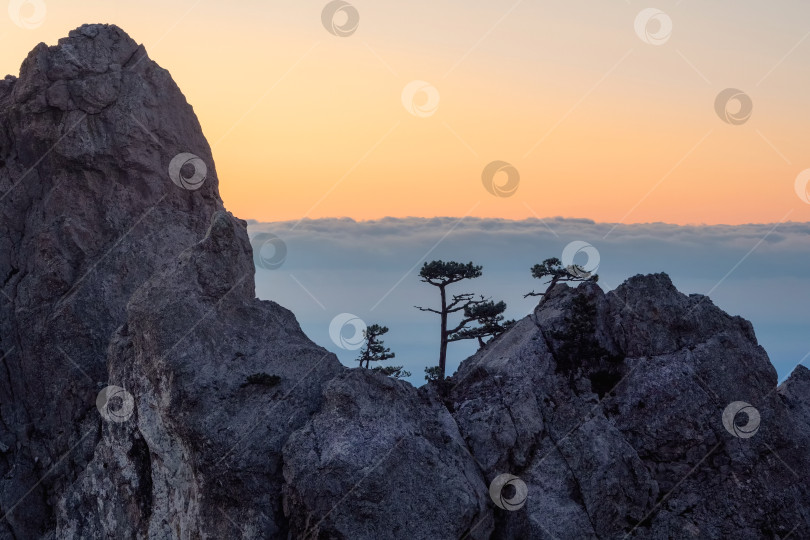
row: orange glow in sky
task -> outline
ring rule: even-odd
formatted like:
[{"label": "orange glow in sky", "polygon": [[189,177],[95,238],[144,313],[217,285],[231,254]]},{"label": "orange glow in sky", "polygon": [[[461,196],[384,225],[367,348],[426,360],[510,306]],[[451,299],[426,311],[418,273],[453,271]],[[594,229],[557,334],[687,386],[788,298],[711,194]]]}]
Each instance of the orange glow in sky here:
[{"label": "orange glow in sky", "polygon": [[[609,222],[738,223],[810,220],[810,208],[794,191],[794,178],[810,165],[808,153],[810,40],[805,41],[810,10],[807,2],[788,0],[775,7],[753,1],[685,2],[662,7],[672,22],[672,32],[662,44],[645,43],[633,28],[641,7],[619,2],[427,2],[352,1],[361,19],[356,32],[346,38],[332,35],[322,26],[321,13],[327,1],[222,1],[132,2],[46,0],[47,13],[40,27],[23,29],[4,13],[0,20],[0,66],[15,75],[23,58],[40,41],[52,44],[82,23],[103,22],[119,24],[173,77],[195,109],[214,152],[222,197],[230,210],[241,218],[267,221],[346,216],[361,220],[388,216],[577,217]],[[739,126],[722,122],[715,110],[715,97],[726,88],[739,88],[753,100],[751,119]],[[510,163],[520,173],[520,186],[511,197],[495,197],[484,188],[481,175],[486,164],[498,160]],[[439,106],[417,116],[403,105],[403,88],[418,79],[434,87]],[[412,111],[431,107],[430,95],[419,91],[410,102]],[[655,35],[660,21],[647,28]]]}]

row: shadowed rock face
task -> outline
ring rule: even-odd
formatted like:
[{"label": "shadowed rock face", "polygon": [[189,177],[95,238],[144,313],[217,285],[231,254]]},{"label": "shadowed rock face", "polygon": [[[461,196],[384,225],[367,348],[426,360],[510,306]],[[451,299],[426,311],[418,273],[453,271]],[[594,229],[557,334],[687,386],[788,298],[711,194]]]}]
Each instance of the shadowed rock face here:
[{"label": "shadowed rock face", "polygon": [[493,527],[487,487],[450,414],[434,393],[417,390],[408,383],[391,379],[363,370],[353,370],[329,382],[324,389],[324,404],[304,428],[294,433],[284,447],[285,507],[291,518],[291,530],[295,538],[460,538],[485,539]]},{"label": "shadowed rock face", "polygon": [[[0,83],[0,307],[0,419],[0,441],[5,449],[0,460],[0,507],[6,516],[0,529],[31,538],[54,527],[54,511],[61,494],[87,464],[100,437],[100,422],[94,396],[109,382],[106,355],[112,333],[125,322],[125,308],[132,293],[159,268],[204,236],[213,213],[222,209],[216,173],[209,148],[192,109],[167,72],[148,59],[143,48],[116,27],[95,25],[77,29],[55,47],[37,46],[22,64],[19,78],[8,77]],[[208,163],[208,177],[201,189],[193,192],[175,188],[166,173],[171,159],[180,152],[192,152]]]},{"label": "shadowed rock face", "polygon": [[[273,303],[254,300],[252,255],[243,224],[218,210],[205,237],[144,283],[129,300],[126,323],[112,337],[108,358],[110,380],[134,394],[136,412],[127,423],[106,423],[93,459],[66,494],[59,512],[59,535],[66,538],[103,536],[111,531],[128,536],[231,538],[242,533],[254,538],[283,536],[286,525],[281,509],[281,445],[319,408],[321,385],[343,370],[334,355],[308,341],[290,312]],[[250,374],[264,373],[281,378],[276,385],[247,384]]]},{"label": "shadowed rock face", "polygon": [[[530,316],[466,361],[447,385],[421,389],[362,370],[349,370],[303,334],[292,313],[274,303],[255,299],[252,251],[243,222],[224,211],[212,156],[196,117],[167,72],[148,59],[143,48],[114,26],[87,24],[53,47],[37,46],[22,65],[20,77],[0,81],[0,514],[0,538],[623,538],[760,538],[809,537],[810,371],[800,367],[781,387],[748,322],[725,314],[704,297],[680,295],[665,275],[637,276],[606,295],[594,284],[555,288]],[[519,511],[500,510],[490,499],[489,484],[500,473],[516,474],[528,487],[528,499]],[[760,428],[751,438],[734,437],[722,423],[723,410],[735,400],[748,402],[760,412]],[[180,153],[193,153],[208,167],[200,189],[185,190],[169,178],[169,164]],[[96,406],[97,395],[108,385],[120,386],[131,399],[131,412],[112,419]]]},{"label": "shadowed rock face", "polygon": [[[528,319],[465,362],[452,380],[450,406],[462,434],[488,480],[507,470],[527,483],[529,497],[522,512],[496,512],[496,538],[782,538],[792,531],[800,537],[810,536],[810,502],[808,434],[808,371],[801,366],[778,390],[776,373],[746,320],[725,314],[704,296],[679,294],[665,274],[634,277],[606,295],[596,284],[555,288]],[[604,352],[599,358],[580,356],[573,377],[558,368],[566,363],[564,337],[583,302],[593,307],[592,338]],[[735,400],[752,404],[761,415],[760,428],[752,438],[737,438],[723,426],[723,411]],[[603,384],[605,371],[614,375],[609,388],[601,398],[593,387]]]}]

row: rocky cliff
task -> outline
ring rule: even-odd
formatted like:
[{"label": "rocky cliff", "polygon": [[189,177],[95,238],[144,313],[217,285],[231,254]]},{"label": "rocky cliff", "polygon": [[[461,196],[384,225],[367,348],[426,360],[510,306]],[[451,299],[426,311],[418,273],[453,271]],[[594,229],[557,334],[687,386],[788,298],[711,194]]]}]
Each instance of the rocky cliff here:
[{"label": "rocky cliff", "polygon": [[312,343],[285,308],[255,298],[253,258],[245,224],[223,209],[213,157],[193,111],[167,72],[148,59],[145,50],[115,26],[86,25],[51,47],[39,44],[24,61],[19,76],[0,83],[0,538],[763,538],[810,537],[810,372],[800,366],[782,386],[747,321],[725,314],[704,297],[679,294],[665,275],[637,276],[607,294],[593,284],[555,288],[531,315],[468,360],[446,384],[416,389],[408,383],[341,366],[334,355]]}]

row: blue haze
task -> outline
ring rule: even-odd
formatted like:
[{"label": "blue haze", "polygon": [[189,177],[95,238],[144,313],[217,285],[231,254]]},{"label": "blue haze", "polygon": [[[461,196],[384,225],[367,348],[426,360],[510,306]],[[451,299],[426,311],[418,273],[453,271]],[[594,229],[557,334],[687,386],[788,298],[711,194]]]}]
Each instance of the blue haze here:
[{"label": "blue haze", "polygon": [[[277,270],[256,269],[257,297],[274,300],[293,311],[307,334],[319,344],[335,352],[344,364],[353,366],[357,351],[340,349],[330,338],[329,323],[339,313],[352,313],[367,323],[381,323],[391,328],[384,341],[398,356],[390,363],[401,364],[413,374],[408,380],[417,386],[424,383],[424,367],[436,363],[438,344],[438,316],[416,310],[413,305],[437,307],[437,289],[419,282],[417,275],[422,262],[434,259],[472,261],[485,267],[481,278],[457,286],[456,292],[475,292],[507,301],[509,318],[520,318],[531,312],[538,299],[523,299],[523,294],[541,285],[529,275],[530,266],[548,257],[560,257],[565,246],[576,239],[588,242],[600,251],[600,286],[609,291],[634,274],[666,271],[681,292],[709,294],[715,304],[730,313],[752,320],[758,339],[768,352],[781,380],[800,362],[807,363],[810,346],[810,223],[761,224],[737,226],[676,226],[664,224],[620,225],[611,232],[613,225],[570,219],[512,221],[491,219],[459,218],[388,218],[369,222],[338,219],[248,224],[251,238],[262,232],[278,235],[287,248],[286,258]],[[470,341],[450,345],[447,370],[452,373],[477,347]],[[264,255],[273,257],[273,248],[265,246]]]}]

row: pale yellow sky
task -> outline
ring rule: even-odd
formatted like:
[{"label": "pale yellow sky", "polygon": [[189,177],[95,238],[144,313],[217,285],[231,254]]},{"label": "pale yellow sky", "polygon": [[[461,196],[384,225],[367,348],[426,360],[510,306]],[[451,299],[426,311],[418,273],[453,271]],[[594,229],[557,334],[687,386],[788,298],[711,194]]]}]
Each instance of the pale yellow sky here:
[{"label": "pale yellow sky", "polygon": [[[626,1],[553,2],[549,0],[408,2],[352,1],[360,18],[357,31],[346,37],[332,36],[321,23],[325,1],[156,1],[46,0],[43,24],[29,30],[16,25],[11,15],[0,18],[0,68],[15,75],[26,53],[40,40],[50,44],[84,22],[116,23],[146,47],[151,57],[170,71],[196,111],[213,148],[224,201],[237,216],[262,220],[289,220],[304,217],[347,216],[362,220],[387,216],[576,217],[615,222],[730,223],[810,220],[810,206],[797,198],[793,181],[810,163],[806,152],[810,119],[807,91],[810,81],[810,5],[800,1],[663,1],[656,6],[672,21],[672,31],[657,45],[644,42],[661,30],[654,19],[640,38],[634,28],[635,18],[649,5]],[[510,163],[520,174],[520,185],[512,197],[495,197],[484,188],[480,174],[488,163],[498,160]],[[724,123],[715,112],[715,96],[732,86],[751,97],[754,112],[741,126]],[[414,79],[428,82],[439,98],[438,107],[417,117],[403,106],[402,91]],[[22,23],[35,12],[31,4],[23,2]],[[415,96],[417,111],[426,95]]]}]

